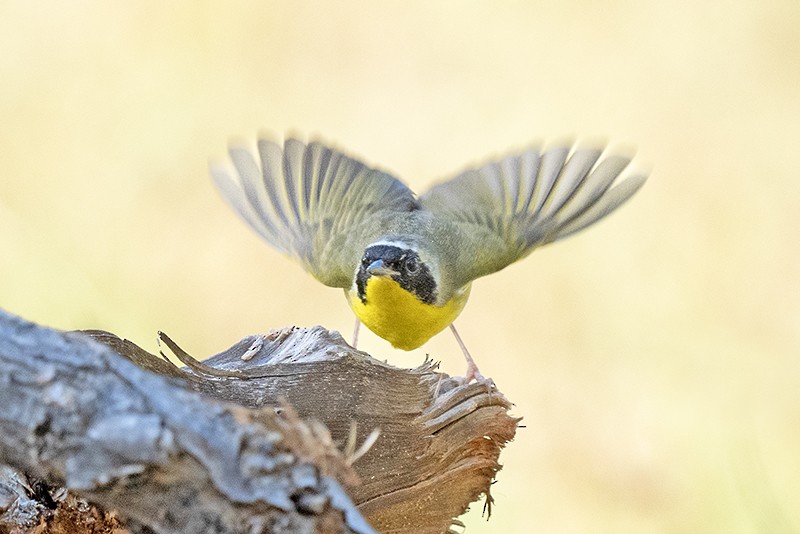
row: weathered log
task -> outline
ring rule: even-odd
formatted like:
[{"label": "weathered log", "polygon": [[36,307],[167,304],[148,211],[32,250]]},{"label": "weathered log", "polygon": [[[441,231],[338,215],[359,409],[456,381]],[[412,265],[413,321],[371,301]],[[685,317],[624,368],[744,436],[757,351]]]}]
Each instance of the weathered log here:
[{"label": "weathered log", "polygon": [[0,462],[60,486],[159,532],[184,532],[188,533],[286,531],[311,532],[373,532],[331,473],[347,467],[332,449],[328,455],[317,452],[324,446],[297,417],[277,414],[273,409],[247,409],[190,391],[184,381],[151,373],[83,334],[56,332],[0,311]]},{"label": "weathered log", "polygon": [[[148,443],[137,437],[135,449],[159,449],[160,442],[187,443],[206,453],[200,463],[208,466],[235,465],[249,474],[255,471],[268,478],[258,515],[270,507],[280,515],[287,511],[287,501],[267,496],[277,488],[306,522],[285,523],[295,529],[356,530],[368,528],[353,509],[336,480],[352,485],[359,477],[362,484],[347,486],[347,492],[362,514],[379,531],[447,532],[467,506],[483,493],[490,504],[489,485],[500,467],[497,461],[501,447],[512,438],[518,421],[507,414],[510,404],[489,381],[467,385],[436,371],[431,361],[414,370],[398,370],[348,346],[339,335],[318,327],[310,329],[287,329],[268,335],[247,337],[229,349],[200,364],[162,333],[159,338],[187,367],[181,369],[111,334],[97,331],[84,333],[136,363],[135,374],[118,362],[109,367],[110,354],[104,353],[102,368],[110,368],[137,394],[155,394],[174,389],[181,392],[150,404],[157,407],[157,423],[128,419],[127,410],[141,411],[141,405],[119,404],[112,421],[106,415],[94,437],[119,435],[121,430],[149,436]],[[165,464],[195,462],[196,451],[136,457],[135,467],[106,471],[104,490],[85,482],[75,485],[76,473],[55,471],[35,453],[28,463],[7,460],[4,439],[0,436],[0,460],[24,470],[38,464],[37,475],[61,483],[82,496],[155,529],[161,527],[147,522],[147,517],[165,515],[165,499],[150,491],[144,519],[124,501],[145,474],[165,468]],[[51,391],[60,380],[45,372],[53,355],[27,370],[40,391]],[[222,419],[268,431],[269,439],[252,431],[227,429],[223,438],[210,426]],[[5,344],[6,333],[0,325],[0,382],[4,376],[8,347],[19,353],[26,343]],[[300,468],[311,469],[300,485],[309,491],[297,493],[297,484],[274,482]],[[257,508],[255,495],[244,505],[239,494],[216,491],[235,508]],[[238,524],[224,523],[231,533],[257,524],[274,531],[278,524],[242,521]],[[76,335],[49,331],[49,335],[71,340],[80,347],[98,347]],[[226,439],[242,450],[240,456],[224,452]],[[292,457],[288,465],[276,464],[275,450]],[[53,417],[44,432],[35,424],[29,434],[51,435]],[[81,456],[80,449],[98,445],[77,441],[71,454]],[[205,486],[216,486],[212,468],[207,470]],[[171,421],[185,418],[196,420],[177,428]],[[202,514],[194,501],[185,515]],[[140,378],[145,375],[162,381],[158,387]],[[363,456],[358,446],[375,440]],[[52,394],[44,397],[59,405],[61,396]],[[0,415],[0,431],[4,432],[8,419]],[[87,383],[85,391],[108,385]],[[202,502],[215,510],[222,504]],[[199,445],[200,434],[211,443]],[[188,430],[194,439],[179,436]],[[202,394],[200,401],[188,388]],[[345,447],[341,455],[333,444]],[[339,523],[330,520],[338,512]]]}]

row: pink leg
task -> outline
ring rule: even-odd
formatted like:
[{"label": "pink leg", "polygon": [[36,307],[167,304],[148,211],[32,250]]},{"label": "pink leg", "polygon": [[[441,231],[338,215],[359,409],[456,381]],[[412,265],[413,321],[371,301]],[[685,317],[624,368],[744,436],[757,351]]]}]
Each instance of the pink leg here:
[{"label": "pink leg", "polygon": [[357,318],[356,317],[354,329],[351,346],[355,349],[356,348],[357,348],[358,337],[361,321]]},{"label": "pink leg", "polygon": [[451,322],[450,328],[454,336],[462,351],[467,362],[467,370],[464,379],[464,383],[466,384],[470,383],[473,379],[477,381],[482,381],[486,379],[480,372],[477,366],[460,337],[454,325]]}]

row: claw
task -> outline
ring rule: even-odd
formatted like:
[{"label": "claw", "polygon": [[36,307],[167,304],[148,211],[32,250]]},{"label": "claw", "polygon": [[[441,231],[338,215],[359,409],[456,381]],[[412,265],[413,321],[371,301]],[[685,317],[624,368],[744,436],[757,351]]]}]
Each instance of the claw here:
[{"label": "claw", "polygon": [[[467,369],[464,378],[464,384],[469,384],[473,379],[479,382],[488,381],[480,372],[478,367],[474,360],[470,354],[455,328],[454,324],[450,323],[450,328],[454,336],[462,351],[467,362]],[[491,379],[487,379],[490,383]]]}]

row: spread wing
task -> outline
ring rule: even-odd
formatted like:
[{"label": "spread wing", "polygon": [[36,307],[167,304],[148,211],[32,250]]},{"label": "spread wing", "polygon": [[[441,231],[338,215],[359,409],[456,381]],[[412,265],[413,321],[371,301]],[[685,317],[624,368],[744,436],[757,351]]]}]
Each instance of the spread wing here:
[{"label": "spread wing", "polygon": [[469,170],[442,184],[435,186],[419,199],[424,208],[457,222],[466,232],[481,241],[465,248],[473,255],[473,259],[461,274],[463,283],[499,270],[529,254],[536,247],[568,236],[592,224],[612,212],[634,194],[646,180],[646,174],[633,175],[613,186],[615,181],[629,163],[631,158],[620,155],[609,155],[600,160],[602,149],[576,149],[570,154],[569,146],[561,146],[542,152],[534,148]]},{"label": "spread wing", "polygon": [[304,268],[325,285],[349,288],[358,259],[364,246],[361,242],[377,230],[380,220],[393,213],[416,210],[419,206],[412,192],[400,181],[318,142],[304,143],[296,139],[287,139],[282,147],[273,141],[261,138],[257,142],[259,162],[255,159],[249,150],[239,145],[231,145],[229,152],[237,177],[218,165],[212,165],[210,170],[216,184],[227,201],[248,224],[271,245],[300,261]]}]

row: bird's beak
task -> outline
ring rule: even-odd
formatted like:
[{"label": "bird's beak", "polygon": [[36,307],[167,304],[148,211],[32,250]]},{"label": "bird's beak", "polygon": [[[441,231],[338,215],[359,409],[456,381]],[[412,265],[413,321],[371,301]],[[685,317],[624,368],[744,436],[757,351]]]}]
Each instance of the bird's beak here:
[{"label": "bird's beak", "polygon": [[370,275],[381,276],[390,276],[399,274],[400,273],[384,265],[384,261],[379,259],[373,262],[368,266],[366,270]]}]

